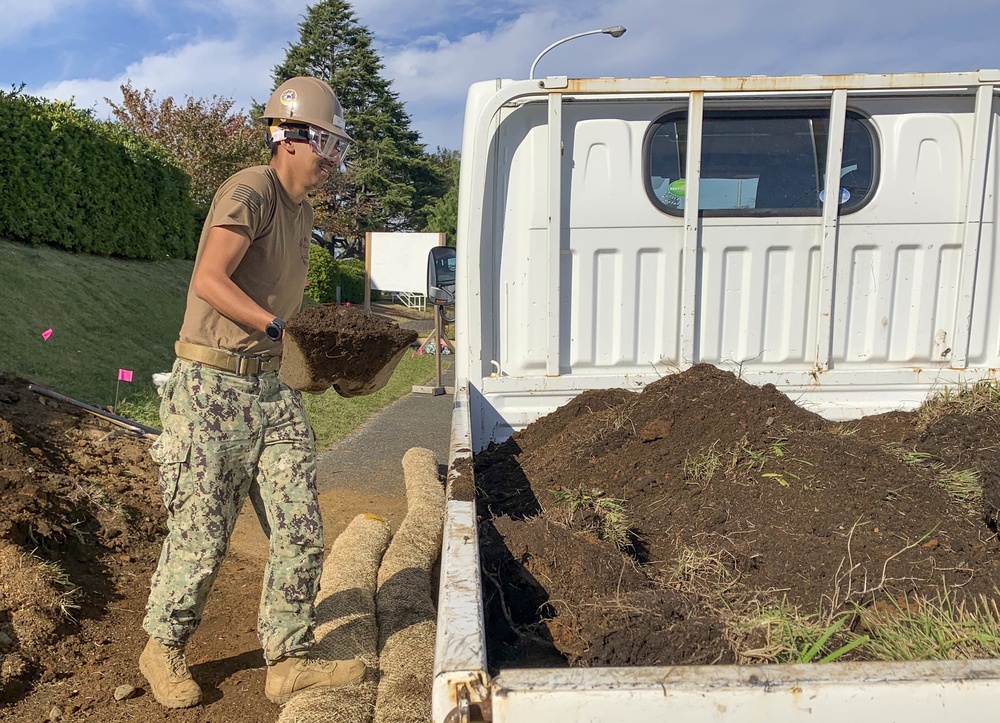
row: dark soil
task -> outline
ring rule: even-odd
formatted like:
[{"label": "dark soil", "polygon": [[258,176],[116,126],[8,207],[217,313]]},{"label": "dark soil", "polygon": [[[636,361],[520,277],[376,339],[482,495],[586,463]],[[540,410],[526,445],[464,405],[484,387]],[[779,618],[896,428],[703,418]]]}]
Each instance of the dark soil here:
[{"label": "dark soil", "polygon": [[[589,391],[500,444],[482,452],[475,460],[491,666],[562,665],[651,665],[732,662],[735,654],[718,615],[683,583],[683,565],[692,551],[707,553],[724,567],[725,579],[764,604],[784,602],[806,612],[936,597],[945,589],[954,602],[979,596],[1000,597],[996,524],[1000,495],[1000,415],[988,409],[971,414],[896,412],[837,425],[797,406],[769,384],[760,389],[712,366],[700,365],[653,383],[640,393],[619,390]],[[943,471],[976,469],[983,487],[982,499],[963,503],[938,482]]]},{"label": "dark soil", "polygon": [[324,389],[336,382],[339,387],[351,390],[368,390],[375,379],[387,379],[404,350],[418,339],[414,330],[403,329],[392,320],[372,314],[367,314],[360,307],[325,304],[305,307],[293,316],[286,325],[286,338],[294,340],[301,355],[290,356],[286,347],[286,358],[283,365],[293,361],[305,368],[297,373],[283,366],[282,377],[289,373],[311,379]]},{"label": "dark soil", "polygon": [[[274,722],[279,709],[263,697],[264,664],[254,627],[261,574],[260,567],[229,557],[211,594],[205,620],[188,649],[188,661],[206,693],[206,703],[198,708],[167,713],[149,694],[135,662],[147,638],[140,627],[150,582],[165,531],[165,512],[158,487],[156,467],[147,454],[150,443],[81,410],[34,394],[23,380],[0,373],[0,560],[0,699],[0,721],[45,721],[58,708],[60,721],[217,721]],[[23,572],[34,558],[56,564],[66,577],[41,584]],[[115,700],[115,690],[125,684],[137,689],[132,699]],[[58,610],[58,598],[74,590],[67,616]]]}]

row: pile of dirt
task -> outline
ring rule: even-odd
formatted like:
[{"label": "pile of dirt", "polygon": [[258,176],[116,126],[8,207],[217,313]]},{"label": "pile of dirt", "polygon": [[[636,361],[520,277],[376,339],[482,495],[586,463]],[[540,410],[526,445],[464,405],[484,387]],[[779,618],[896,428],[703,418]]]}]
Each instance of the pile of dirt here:
[{"label": "pile of dirt", "polygon": [[384,386],[407,348],[418,339],[415,331],[400,328],[398,324],[384,317],[366,313],[358,307],[326,304],[305,307],[291,318],[286,325],[281,375],[282,380],[294,388],[309,392],[322,392],[334,385],[343,396],[354,396],[373,393]]},{"label": "pile of dirt", "polygon": [[109,605],[140,572],[148,585],[149,570],[165,531],[154,466],[148,455],[148,443],[73,407],[33,394],[22,379],[0,374],[0,561],[4,573],[0,591],[0,710],[23,697],[34,685],[63,679],[85,671],[92,677],[115,651],[104,630],[91,637],[92,626],[105,616]]},{"label": "pile of dirt", "polygon": [[[149,455],[149,442],[75,407],[30,392],[27,381],[0,371],[0,721],[88,720],[97,723],[140,721],[274,723],[280,710],[263,696],[265,665],[255,630],[267,542],[262,535],[252,543],[261,547],[244,557],[229,551],[211,593],[203,621],[188,646],[187,657],[194,676],[206,693],[201,707],[167,712],[155,702],[138,670],[137,659],[147,639],[140,624],[166,528],[157,470]],[[329,335],[336,332],[341,355],[325,359],[350,383],[377,379],[399,345],[405,347],[416,339],[416,332],[402,330],[390,319],[366,315],[357,308],[320,306],[300,320],[314,335],[315,346],[330,354]],[[332,511],[329,528],[335,528],[339,512]]]},{"label": "pile of dirt", "polygon": [[274,722],[279,709],[263,696],[264,664],[255,630],[262,566],[229,556],[211,595],[205,619],[187,653],[195,675],[206,691],[206,707],[167,713],[150,695],[135,662],[147,639],[140,624],[165,531],[165,515],[155,467],[148,454],[150,443],[75,407],[34,394],[23,379],[0,373],[0,720],[33,722],[83,720],[101,723],[168,720],[189,723],[211,721]]},{"label": "pile of dirt", "polygon": [[952,603],[998,598],[1000,552],[996,524],[1000,485],[1000,417],[993,407],[943,406],[834,424],[794,404],[770,384],[758,388],[712,366],[699,365],[651,384],[640,393],[617,390],[589,391],[475,458],[491,666],[566,665],[655,665],[730,662],[740,659],[732,628],[727,626],[725,604],[795,607],[807,615],[939,599],[944,593]]}]

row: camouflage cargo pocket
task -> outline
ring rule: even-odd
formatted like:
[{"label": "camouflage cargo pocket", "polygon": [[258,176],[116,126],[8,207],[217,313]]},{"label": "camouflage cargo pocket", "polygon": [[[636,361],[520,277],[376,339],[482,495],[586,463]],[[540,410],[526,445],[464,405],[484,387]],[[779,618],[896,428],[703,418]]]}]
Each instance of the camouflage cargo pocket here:
[{"label": "camouflage cargo pocket", "polygon": [[172,506],[176,495],[183,466],[188,463],[192,446],[190,441],[181,439],[165,432],[160,434],[158,438],[150,448],[150,454],[152,458],[160,467],[159,479],[161,492],[166,510],[173,512]]}]

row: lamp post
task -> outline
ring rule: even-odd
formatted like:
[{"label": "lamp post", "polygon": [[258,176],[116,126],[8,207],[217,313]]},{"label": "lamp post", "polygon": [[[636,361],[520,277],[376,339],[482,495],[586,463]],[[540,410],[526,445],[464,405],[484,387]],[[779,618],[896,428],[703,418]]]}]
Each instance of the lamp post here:
[{"label": "lamp post", "polygon": [[614,38],[618,38],[626,32],[626,28],[619,25],[600,29],[596,29],[575,34],[559,40],[545,48],[534,60],[529,71],[529,80],[534,79],[534,74],[535,68],[541,58],[551,50],[561,44],[583,36],[595,34],[607,34]]}]

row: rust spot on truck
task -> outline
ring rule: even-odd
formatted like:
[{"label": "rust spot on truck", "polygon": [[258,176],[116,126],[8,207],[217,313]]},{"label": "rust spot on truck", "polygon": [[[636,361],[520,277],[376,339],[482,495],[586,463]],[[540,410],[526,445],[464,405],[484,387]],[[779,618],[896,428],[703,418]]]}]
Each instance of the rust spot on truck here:
[{"label": "rust spot on truck", "polygon": [[761,75],[743,76],[711,76],[676,78],[653,77],[649,78],[571,78],[548,91],[572,94],[633,93],[749,92],[768,93],[773,92],[855,90],[940,88],[967,88],[994,82],[991,75],[978,72],[952,73],[837,74],[831,75],[765,76]]}]

